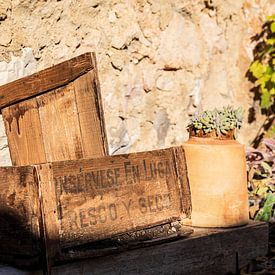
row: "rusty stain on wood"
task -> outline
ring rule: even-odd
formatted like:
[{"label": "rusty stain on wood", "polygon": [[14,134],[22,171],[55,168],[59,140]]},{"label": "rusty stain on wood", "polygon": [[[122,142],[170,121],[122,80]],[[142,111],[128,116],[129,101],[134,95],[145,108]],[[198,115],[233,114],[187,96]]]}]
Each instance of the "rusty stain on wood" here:
[{"label": "rusty stain on wood", "polygon": [[42,129],[40,120],[38,107],[36,99],[31,99],[14,105],[13,105],[3,109],[2,112],[8,140],[11,157],[13,165],[24,165],[36,163],[43,163],[47,161],[45,153],[43,144]]},{"label": "rusty stain on wood", "polygon": [[[29,77],[18,80],[21,84],[27,79],[30,83],[34,77],[35,81],[32,84],[32,89],[40,92],[40,84],[50,82],[53,89],[49,90],[45,90],[45,93],[34,93],[32,98],[27,99],[23,96],[20,101],[2,109],[3,116],[13,165],[23,165],[36,164],[55,161],[80,159],[83,158],[100,157],[108,154],[108,148],[105,130],[104,117],[96,68],[96,63],[94,54],[85,54],[71,60],[67,61]],[[63,83],[62,74],[72,74],[68,81]],[[4,85],[5,89],[14,89],[11,82],[10,84]],[[67,70],[67,73],[58,70]],[[77,70],[81,70],[81,75]],[[13,95],[17,93],[13,90]],[[76,66],[76,72],[74,72]]]}]

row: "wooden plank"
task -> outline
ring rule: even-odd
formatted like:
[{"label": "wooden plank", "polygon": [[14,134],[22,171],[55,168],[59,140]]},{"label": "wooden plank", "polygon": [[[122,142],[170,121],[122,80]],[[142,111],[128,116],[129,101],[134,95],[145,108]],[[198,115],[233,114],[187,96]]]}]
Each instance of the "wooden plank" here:
[{"label": "wooden plank", "polygon": [[197,274],[208,275],[237,274],[235,271],[244,266],[257,257],[265,255],[268,250],[268,225],[263,223],[251,222],[249,225],[236,228],[215,230],[216,229],[198,229],[194,228],[194,233],[188,238],[168,243],[150,247],[128,251],[120,254],[91,259],[59,266],[52,269],[52,275],[67,274],[170,274]]},{"label": "wooden plank", "polygon": [[66,85],[74,80],[80,76],[91,70],[95,67],[95,58],[94,54],[88,53],[84,54],[64,62],[31,75],[12,82],[2,86],[0,86],[0,109],[28,98],[33,97],[46,92],[60,87]]},{"label": "wooden plank", "polygon": [[[54,239],[59,248],[55,247],[56,253],[66,248],[104,239],[123,233],[179,219],[183,211],[179,193],[180,183],[177,177],[174,149],[167,149],[155,151],[85,160],[57,162],[51,164],[50,172],[53,180],[49,180],[47,175],[39,173],[40,184],[42,192],[42,198],[47,197],[48,201],[43,201],[43,208],[48,210],[46,217],[53,216],[58,222],[51,222],[46,224],[46,231],[50,239]],[[56,240],[56,235],[51,236],[51,226],[58,227],[60,239]],[[43,194],[43,184],[48,184],[46,190]],[[56,208],[51,207],[54,199]],[[49,195],[49,191],[56,194]]]},{"label": "wooden plank", "polygon": [[45,165],[36,166],[35,170],[38,176],[39,196],[40,203],[41,209],[41,223],[43,228],[43,232],[41,235],[43,238],[42,242],[45,248],[44,257],[45,270],[47,270],[47,273],[50,274],[50,269],[53,264],[54,257],[55,257],[59,247],[59,231],[57,215],[54,215],[57,213],[56,196],[56,191],[53,187],[53,176],[51,172],[52,167],[51,164],[43,164]]},{"label": "wooden plank", "polygon": [[40,215],[40,205],[38,197],[38,188],[37,181],[34,174],[34,167],[2,167],[0,170],[0,185],[1,189],[0,198],[0,259],[11,259],[17,261],[20,257],[26,260],[31,258],[40,257],[41,249],[39,240],[40,238],[40,227],[39,223]]},{"label": "wooden plank", "polygon": [[96,84],[96,73],[93,71],[91,71],[86,74],[80,77],[74,81],[73,86],[74,88],[80,127],[83,149],[83,154],[84,158],[95,157],[100,157],[108,154],[108,145],[106,141],[106,136],[104,124],[104,118],[102,105],[99,88],[99,85]]},{"label": "wooden plank", "polygon": [[173,147],[173,153],[175,161],[177,177],[180,185],[179,193],[182,206],[182,218],[192,217],[191,216],[192,207],[191,198],[191,194],[189,185],[188,180],[187,171],[186,160],[184,150],[182,146],[177,146],[179,147]]},{"label": "wooden plank", "polygon": [[65,87],[57,89],[37,97],[36,98],[39,108],[39,117],[41,125],[43,138],[44,148],[47,162],[66,160],[79,159],[84,158],[83,151],[82,140],[76,103],[73,84],[70,84]]},{"label": "wooden plank", "polygon": [[43,143],[42,131],[36,99],[32,99],[7,107],[2,110],[6,131],[7,133],[12,164],[16,166],[21,165],[27,165],[31,163],[42,163],[46,162],[46,158]]}]

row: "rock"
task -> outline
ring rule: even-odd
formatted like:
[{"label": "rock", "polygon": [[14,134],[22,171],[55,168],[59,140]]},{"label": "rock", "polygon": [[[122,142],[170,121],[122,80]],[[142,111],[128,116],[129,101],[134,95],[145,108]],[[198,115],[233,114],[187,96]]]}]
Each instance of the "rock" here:
[{"label": "rock", "polygon": [[78,42],[86,46],[90,47],[95,50],[96,49],[97,49],[101,40],[101,37],[102,35],[100,31],[96,29],[91,29],[88,34],[84,37],[83,41],[80,41]]},{"label": "rock", "polygon": [[119,51],[113,52],[115,51],[109,51],[107,54],[110,58],[112,66],[116,69],[120,71],[122,70],[125,64],[126,60],[127,56],[126,58],[125,55],[124,55]]},{"label": "rock", "polygon": [[129,141],[129,136],[126,128],[125,121],[118,117],[112,119],[112,126],[107,128],[109,133],[110,133],[109,146],[110,155],[122,153],[127,151],[127,146],[129,145],[130,139]]},{"label": "rock", "polygon": [[171,6],[168,1],[162,4],[160,10],[160,29],[163,30],[167,27],[173,15],[172,7]]},{"label": "rock", "polygon": [[172,76],[172,74],[168,72],[163,72],[157,79],[156,83],[156,87],[160,90],[167,91],[172,91],[174,88],[175,87],[174,82]]},{"label": "rock", "polygon": [[110,11],[108,15],[109,22],[111,23],[115,23],[117,19],[116,13],[114,11]]},{"label": "rock", "polygon": [[9,0],[0,0],[0,21],[4,21],[8,16],[8,12],[11,8],[11,1]]},{"label": "rock", "polygon": [[140,35],[140,30],[138,25],[137,24],[131,25],[130,23],[125,29],[123,28],[117,27],[114,32],[111,43],[111,46],[115,48],[116,49],[122,49],[130,45],[131,41],[135,39],[138,39]]},{"label": "rock", "polygon": [[7,140],[5,132],[4,124],[2,118],[1,114],[0,117],[0,166],[10,166],[11,164],[10,156],[9,152],[8,143],[7,145]]},{"label": "rock", "polygon": [[10,43],[12,39],[12,34],[9,28],[5,27],[2,27],[1,30],[1,34],[0,45],[3,46],[7,47]]},{"label": "rock", "polygon": [[201,46],[199,42],[199,39],[195,25],[191,21],[186,19],[177,13],[174,13],[173,17],[168,26],[165,30],[161,35],[161,40],[159,48],[157,54],[156,61],[162,68],[169,69],[175,69],[188,68],[192,69],[200,63],[200,50]]},{"label": "rock", "polygon": [[167,113],[165,109],[162,109],[158,110],[155,116],[154,125],[155,128],[157,132],[159,146],[164,146],[165,142],[165,137],[166,139],[167,134],[170,124],[169,118]]},{"label": "rock", "polygon": [[153,90],[156,86],[156,82],[155,80],[157,72],[157,70],[156,66],[155,66],[147,61],[148,62],[143,62],[142,65],[143,83],[143,87],[144,91],[149,92]]},{"label": "rock", "polygon": [[207,49],[211,54],[214,47],[215,48],[221,51],[225,50],[227,45],[226,44],[225,38],[221,28],[217,25],[217,22],[215,18],[211,18],[206,14],[202,14],[201,18],[200,19],[200,26],[202,34],[202,35],[207,46]]}]

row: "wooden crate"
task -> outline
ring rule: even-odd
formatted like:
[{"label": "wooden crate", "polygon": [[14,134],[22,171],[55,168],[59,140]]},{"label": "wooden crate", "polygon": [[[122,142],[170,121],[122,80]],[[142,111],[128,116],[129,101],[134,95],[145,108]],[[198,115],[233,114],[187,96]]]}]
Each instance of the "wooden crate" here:
[{"label": "wooden crate", "polygon": [[36,264],[38,263],[41,255],[40,234],[40,226],[41,218],[38,185],[34,167],[5,167],[0,168],[0,186],[1,190],[0,195],[0,260],[10,263],[26,266]]},{"label": "wooden crate", "polygon": [[38,178],[42,196],[43,214],[43,220],[48,254],[48,258],[64,258],[61,251],[83,244],[109,238],[116,235],[173,221],[180,218],[184,212],[187,216],[190,212],[190,194],[186,176],[184,154],[181,147],[146,152],[84,160],[58,162],[37,166]]},{"label": "wooden crate", "polygon": [[0,105],[5,125],[11,157],[13,165],[25,165],[42,163],[63,160],[71,160],[104,156],[108,154],[102,106],[98,80],[95,55],[87,53],[52,67],[2,86],[0,88]]},{"label": "wooden crate", "polygon": [[[54,261],[69,260],[79,258],[80,254],[85,257],[94,256],[88,249],[84,252],[73,254],[69,251],[72,247],[77,252],[77,247],[91,243],[91,249],[96,242],[131,232],[178,220],[183,215],[190,215],[191,206],[189,186],[187,180],[184,154],[182,146],[168,149],[114,156],[108,156],[99,158],[56,162],[26,167],[19,167],[1,168],[0,183],[3,198],[0,210],[9,209],[9,213],[13,214],[19,222],[14,224],[15,240],[11,251],[9,246],[10,232],[6,230],[11,225],[7,224],[0,228],[0,239],[7,239],[5,243],[0,244],[6,247],[2,252],[10,252],[15,255],[29,251],[30,256],[35,254],[33,250],[38,244],[39,249],[45,247],[47,262],[50,267]],[[25,246],[21,247],[19,241],[21,237],[20,232],[22,228],[29,233],[30,238]]]}]

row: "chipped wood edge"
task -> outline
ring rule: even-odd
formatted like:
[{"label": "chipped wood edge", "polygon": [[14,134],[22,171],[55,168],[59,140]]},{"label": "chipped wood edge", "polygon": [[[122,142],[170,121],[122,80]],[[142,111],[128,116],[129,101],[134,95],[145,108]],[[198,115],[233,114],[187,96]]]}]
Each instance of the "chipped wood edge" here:
[{"label": "chipped wood edge", "polygon": [[187,172],[186,160],[184,150],[182,146],[178,146],[180,147],[173,147],[172,149],[176,171],[177,175],[176,176],[178,180],[179,188],[180,200],[181,198],[182,217],[183,219],[191,217],[192,207],[191,197],[191,193],[189,183]]},{"label": "chipped wood edge", "polygon": [[[96,93],[95,100],[97,101],[96,103],[96,107],[99,115],[100,121],[101,137],[103,142],[103,146],[105,153],[106,156],[110,155],[109,154],[108,140],[107,135],[105,119],[103,105],[103,101],[102,101],[100,85],[99,78],[97,73],[95,73],[95,77],[93,85],[94,85],[94,90]],[[92,59],[94,63],[94,66],[95,72],[98,72],[97,62],[95,53],[93,51],[92,55]]]}]

